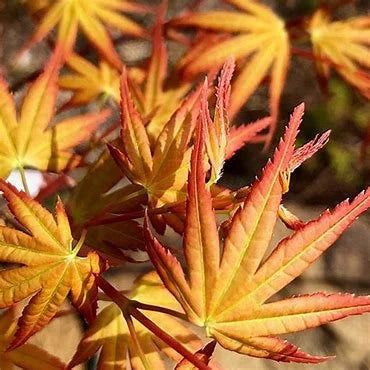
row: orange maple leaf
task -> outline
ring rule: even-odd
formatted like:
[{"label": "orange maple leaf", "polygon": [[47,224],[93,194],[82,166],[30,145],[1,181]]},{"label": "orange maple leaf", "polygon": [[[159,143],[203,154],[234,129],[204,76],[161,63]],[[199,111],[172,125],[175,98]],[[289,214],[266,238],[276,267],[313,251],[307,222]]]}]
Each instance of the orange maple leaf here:
[{"label": "orange maple leaf", "polygon": [[328,13],[322,9],[318,9],[314,14],[310,20],[308,26],[314,53],[318,60],[316,64],[319,75],[326,80],[328,80],[332,66],[345,80],[359,90],[366,98],[370,99],[370,76],[369,72],[370,64],[370,16],[356,17],[340,21],[331,21]]},{"label": "orange maple leaf", "polygon": [[111,154],[123,172],[133,183],[143,186],[149,197],[151,205],[161,205],[165,203],[178,201],[183,195],[183,188],[186,181],[190,156],[189,145],[195,120],[197,116],[196,109],[192,110],[197,96],[195,92],[177,111],[163,129],[159,136],[152,153],[149,136],[141,116],[134,105],[129,88],[126,69],[125,68],[121,80],[121,102],[122,126],[121,135],[124,152],[114,146],[109,145]]},{"label": "orange maple leaf", "polygon": [[[234,12],[219,10],[204,12],[190,13],[170,21],[170,25],[192,27],[233,34],[230,38],[216,42],[207,42],[207,38],[202,42],[204,46],[190,59],[184,67],[184,75],[192,75],[208,71],[216,65],[221,65],[230,55],[241,62],[241,70],[233,84],[229,111],[232,119],[269,73],[271,77],[270,88],[270,105],[271,125],[267,141],[270,141],[274,132],[279,110],[279,103],[290,59],[290,44],[288,34],[283,21],[270,8],[253,0],[227,0],[227,2],[239,8],[242,12]],[[189,53],[195,53],[191,49]]]},{"label": "orange maple leaf", "polygon": [[94,251],[83,258],[77,255],[84,241],[84,235],[76,245],[72,237],[68,219],[60,199],[56,206],[56,219],[52,214],[23,192],[19,192],[12,186],[1,180],[0,188],[8,202],[9,208],[26,231],[25,232],[6,227],[0,227],[0,262],[21,264],[25,266],[0,270],[0,308],[8,307],[27,298],[32,297],[23,312],[18,324],[18,329],[9,348],[13,349],[24,343],[27,339],[47,325],[60,308],[68,294],[70,294],[72,302],[90,322],[95,317],[97,292],[95,280],[96,275],[103,271],[105,266]]},{"label": "orange maple leaf", "polygon": [[178,260],[150,232],[146,218],[145,234],[148,253],[163,282],[181,304],[190,321],[205,328],[208,336],[215,338],[223,347],[250,356],[268,358],[280,361],[318,363],[324,361],[327,357],[312,356],[303,352],[297,347],[276,336],[279,335],[304,330],[352,315],[370,312],[370,297],[336,293],[331,294],[321,293],[300,296],[267,303],[266,301],[276,294],[309,267],[355,220],[360,214],[370,207],[370,188],[356,197],[352,202],[346,201],[337,206],[333,211],[326,211],[318,219],[304,224],[280,242],[271,254],[264,260],[273,232],[283,194],[288,190],[291,171],[321,145],[315,140],[303,149],[295,149],[294,145],[303,113],[303,104],[294,111],[287,129],[271,161],[266,165],[261,176],[252,186],[244,203],[233,216],[221,250],[218,231],[210,193],[205,183],[204,156],[205,128],[203,123],[198,126],[196,141],[193,151],[188,186],[187,207],[183,246],[187,270],[185,274]]},{"label": "orange maple leaf", "polygon": [[[73,49],[76,41],[78,30],[81,29],[90,42],[102,55],[108,61],[118,68],[122,66],[121,60],[115,49],[108,31],[105,25],[115,28],[125,34],[141,37],[146,37],[146,32],[142,27],[121,13],[123,12],[134,13],[144,13],[150,11],[149,7],[131,1],[121,0],[58,0],[42,4],[38,4],[34,11],[42,11],[42,17],[36,29],[21,51],[23,52],[42,40],[57,26],[58,30],[57,35],[57,41],[63,48],[67,57]],[[32,4],[35,0],[28,0],[32,8]]]},{"label": "orange maple leaf", "polygon": [[6,178],[13,169],[22,169],[26,167],[32,167],[44,171],[59,172],[78,165],[80,161],[80,157],[74,153],[70,149],[82,142],[110,115],[110,110],[104,110],[98,113],[87,114],[71,117],[53,125],[49,125],[54,115],[58,91],[57,84],[57,78],[61,60],[60,50],[56,49],[55,53],[47,65],[44,71],[30,87],[24,98],[21,108],[19,120],[17,119],[15,102],[4,80],[0,78],[0,136],[2,144],[0,150],[0,177]]}]

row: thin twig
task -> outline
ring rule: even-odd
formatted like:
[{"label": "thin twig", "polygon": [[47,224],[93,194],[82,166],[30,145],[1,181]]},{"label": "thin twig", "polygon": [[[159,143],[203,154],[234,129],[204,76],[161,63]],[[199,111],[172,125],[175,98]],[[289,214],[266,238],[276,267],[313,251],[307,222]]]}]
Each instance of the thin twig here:
[{"label": "thin twig", "polygon": [[120,308],[124,316],[125,315],[129,315],[133,317],[137,320],[150,331],[165,343],[188,360],[188,361],[201,370],[211,370],[211,368],[205,364],[202,360],[197,357],[171,336],[165,332],[158,326],[138,310],[131,302],[131,300],[124,296],[102,277],[97,277],[98,285]]},{"label": "thin twig", "polygon": [[149,370],[151,369],[150,365],[140,344],[132,319],[130,315],[124,315],[128,328],[129,328],[130,336],[133,342],[134,346],[134,348],[138,354],[141,361],[143,365],[145,370]]},{"label": "thin twig", "polygon": [[136,301],[132,301],[135,307],[139,309],[163,313],[176,317],[182,320],[186,321],[187,319],[186,315],[180,312],[170,309],[153,305],[147,304],[140,302]]},{"label": "thin twig", "polygon": [[25,173],[23,166],[19,166],[19,168],[18,169],[21,176],[21,178],[24,190],[29,196],[31,196],[30,193]]}]

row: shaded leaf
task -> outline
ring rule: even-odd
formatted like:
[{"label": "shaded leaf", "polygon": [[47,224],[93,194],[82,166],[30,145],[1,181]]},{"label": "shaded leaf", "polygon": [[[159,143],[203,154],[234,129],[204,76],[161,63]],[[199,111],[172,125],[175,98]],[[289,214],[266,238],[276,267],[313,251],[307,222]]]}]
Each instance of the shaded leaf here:
[{"label": "shaded leaf", "polygon": [[20,367],[29,370],[39,370],[40,368],[48,370],[64,369],[66,365],[61,362],[58,358],[50,354],[44,350],[32,344],[25,344],[11,351],[6,351],[13,340],[17,327],[17,311],[15,307],[14,307],[2,312],[0,316],[0,364],[2,369],[7,370],[14,370]]}]

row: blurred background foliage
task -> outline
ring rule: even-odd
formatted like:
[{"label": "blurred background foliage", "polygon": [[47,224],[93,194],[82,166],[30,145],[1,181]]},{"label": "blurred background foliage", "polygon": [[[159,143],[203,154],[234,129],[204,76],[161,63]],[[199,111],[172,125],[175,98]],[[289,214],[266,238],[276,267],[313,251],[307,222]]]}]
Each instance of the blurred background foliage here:
[{"label": "blurred background foliage", "polygon": [[[321,90],[317,81],[313,60],[293,55],[287,81],[281,102],[281,111],[278,131],[275,136],[276,141],[294,106],[303,101],[306,102],[306,113],[300,136],[301,143],[328,129],[332,130],[330,142],[324,149],[300,169],[294,176],[292,190],[289,197],[302,202],[333,204],[347,196],[353,195],[370,183],[370,153],[363,150],[362,144],[370,124],[370,106],[366,100],[333,73],[326,92]],[[46,42],[36,46],[15,66],[13,62],[15,55],[33,29],[33,22],[29,14],[25,12],[24,6],[25,0],[0,0],[0,64],[3,72],[14,87],[20,88],[19,82],[40,68],[48,56],[48,46]],[[320,6],[330,7],[334,9],[333,19],[345,19],[353,16],[366,14],[368,1],[334,0],[329,1],[311,0],[271,0],[263,2],[270,6],[288,22],[294,22],[302,17],[308,16]],[[262,151],[262,144],[248,146],[235,156],[226,166],[223,182],[231,187],[249,184],[272,151]],[[268,114],[268,101],[267,88],[263,85],[249,100],[235,122],[236,124],[250,122]],[[142,61],[150,55],[150,44],[146,41],[130,39],[122,43],[118,48],[125,62],[130,64]],[[169,45],[170,65],[174,65],[183,51],[183,47],[170,40]],[[187,5],[197,1],[177,0],[169,0],[169,16],[173,15]],[[209,0],[202,2],[200,9],[210,9],[220,5],[221,1]],[[302,49],[309,46],[308,34],[296,40]],[[138,17],[138,20],[148,25],[152,24],[152,17]],[[33,0],[35,6],[42,6],[50,0]],[[82,38],[76,47],[81,50],[87,46]],[[92,60],[96,57],[92,50],[86,56]],[[143,1],[152,5],[154,1]]]}]

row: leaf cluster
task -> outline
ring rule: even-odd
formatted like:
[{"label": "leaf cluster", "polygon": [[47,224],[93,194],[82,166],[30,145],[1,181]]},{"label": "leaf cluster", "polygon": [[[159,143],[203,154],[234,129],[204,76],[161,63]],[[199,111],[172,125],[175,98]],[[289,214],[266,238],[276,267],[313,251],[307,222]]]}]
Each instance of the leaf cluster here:
[{"label": "leaf cluster", "polygon": [[[296,107],[272,156],[255,181],[248,186],[232,190],[220,184],[225,162],[247,143],[263,142],[269,146],[278,117],[278,109],[292,51],[292,29],[268,7],[255,0],[227,0],[236,10],[197,11],[196,4],[171,20],[166,19],[167,1],[154,9],[134,1],[118,0],[81,0],[31,1],[26,2],[37,23],[36,30],[22,52],[48,36],[56,28],[55,38],[49,38],[53,54],[44,69],[25,92],[17,114],[17,105],[4,79],[0,79],[0,189],[6,202],[1,207],[0,262],[6,265],[0,271],[0,321],[0,367],[8,370],[17,366],[27,369],[71,369],[98,354],[97,369],[162,369],[174,362],[177,369],[215,369],[219,367],[212,357],[215,346],[254,357],[278,361],[316,364],[329,360],[330,356],[310,355],[281,337],[286,334],[306,330],[349,316],[370,312],[370,297],[342,293],[317,293],[281,298],[281,291],[315,262],[370,205],[370,188],[305,223],[282,204],[293,172],[328,142],[330,131],[326,131],[298,148],[296,142],[304,112],[304,104]],[[364,17],[332,22],[327,11],[320,9],[299,25],[313,43],[313,58],[323,82],[332,68],[368,98],[368,53],[369,18]],[[68,365],[27,341],[60,315],[68,300],[88,326]],[[127,66],[121,59],[110,36],[109,27],[135,37],[150,38],[153,51],[145,64]],[[234,126],[232,120],[248,99],[266,79],[270,87],[270,115],[252,123]],[[106,271],[118,266],[122,269],[132,263],[145,263],[152,271],[138,278],[129,291],[120,291],[111,284]],[[166,36],[187,45],[188,49],[174,68],[169,68]],[[81,32],[86,36],[101,58],[97,65],[76,52],[76,41]],[[41,171],[45,184],[34,197],[30,193],[26,178],[29,167]],[[125,13],[153,13],[157,13],[154,28],[149,30],[130,19]],[[276,222],[280,219],[291,232],[270,249]],[[5,180],[14,169],[21,173],[24,192]],[[193,27],[199,31],[191,41],[181,31],[182,27]],[[69,109],[77,106],[94,110],[74,116]],[[58,99],[60,89],[71,92],[67,100]],[[54,212],[45,206],[56,198]],[[68,113],[68,118],[54,120],[55,115]],[[101,98],[99,109],[91,102]],[[110,119],[119,110],[120,120]],[[108,100],[111,107],[100,109]]]}]

